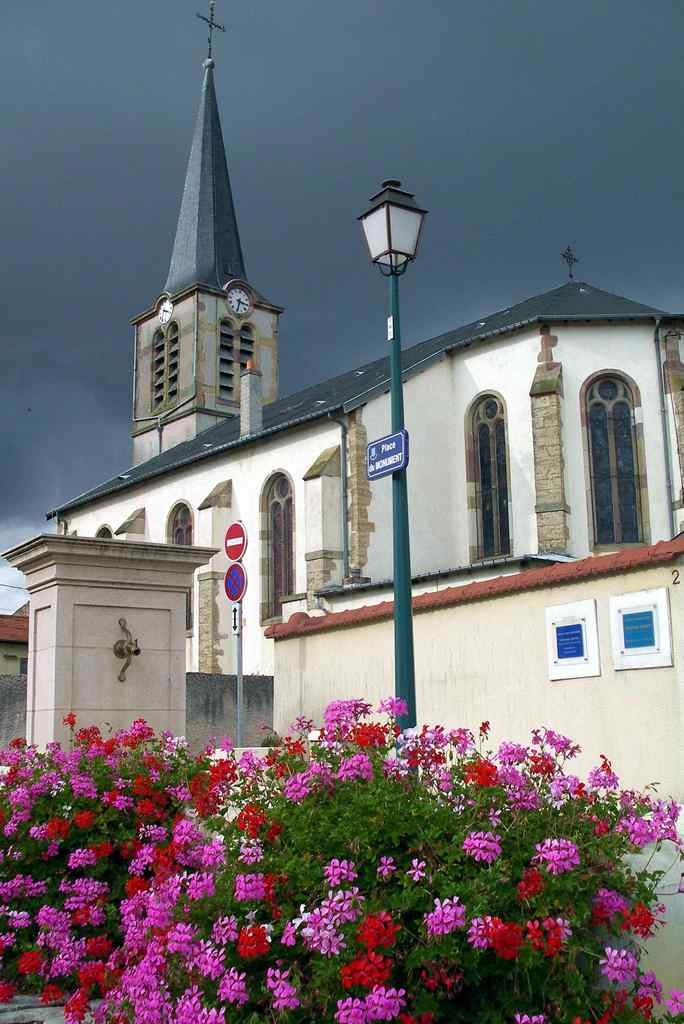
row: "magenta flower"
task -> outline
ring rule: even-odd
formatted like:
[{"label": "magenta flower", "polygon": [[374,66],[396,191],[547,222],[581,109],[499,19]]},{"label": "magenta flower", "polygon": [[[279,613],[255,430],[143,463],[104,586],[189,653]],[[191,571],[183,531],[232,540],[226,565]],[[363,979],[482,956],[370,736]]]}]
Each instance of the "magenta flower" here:
[{"label": "magenta flower", "polygon": [[325,877],[329,885],[337,887],[347,881],[351,882],[357,878],[357,874],[354,863],[351,861],[334,858],[326,866],[324,870]]},{"label": "magenta flower", "polygon": [[238,971],[235,967],[231,967],[225,974],[220,983],[218,992],[219,997],[222,1001],[241,1006],[245,1004],[249,1001],[249,995],[246,984],[246,973]]},{"label": "magenta flower", "polygon": [[346,781],[371,781],[373,778],[373,766],[369,757],[363,753],[359,753],[343,759],[340,763],[336,776],[339,780]]},{"label": "magenta flower", "polygon": [[284,970],[268,968],[267,973],[266,986],[272,994],[273,998],[273,1008],[276,1010],[288,1010],[297,1008],[300,1004],[296,988],[289,981],[289,970]]},{"label": "magenta flower", "polygon": [[228,943],[233,942],[237,939],[238,934],[237,919],[232,915],[218,918],[214,923],[211,934],[212,941],[219,945],[224,945]]},{"label": "magenta flower", "polygon": [[478,831],[474,831],[467,836],[462,845],[464,851],[475,860],[489,864],[493,863],[501,854],[502,850],[501,843],[501,836],[492,832]]},{"label": "magenta flower", "polygon": [[615,949],[611,947],[605,947],[605,958],[600,959],[600,968],[602,975],[612,981],[618,983],[631,983],[636,979],[638,970],[638,961],[635,955],[626,949]]},{"label": "magenta flower", "polygon": [[84,867],[91,866],[95,864],[97,860],[96,854],[92,851],[87,849],[76,849],[69,855],[68,862],[68,867],[72,869],[78,869]]},{"label": "magenta flower", "polygon": [[425,877],[426,871],[425,873],[426,862],[414,857],[411,863],[411,868],[407,870],[406,874],[415,882],[416,882]]},{"label": "magenta flower", "polygon": [[665,999],[664,1004],[669,1012],[674,1016],[680,1014],[684,1014],[684,990],[672,989],[667,999]]},{"label": "magenta flower", "polygon": [[293,802],[300,802],[306,798],[310,792],[310,788],[307,783],[305,773],[296,773],[288,778],[283,787],[283,793],[286,798]]},{"label": "magenta flower", "polygon": [[377,869],[378,876],[384,880],[390,877],[397,870],[394,858],[390,856],[381,856]]},{"label": "magenta flower", "polygon": [[571,870],[580,864],[580,858],[578,848],[572,841],[562,838],[547,838],[541,843],[535,845],[537,855],[533,858],[533,862],[545,866],[550,874],[557,875]]},{"label": "magenta flower", "polygon": [[546,1019],[544,1014],[535,1014],[531,1015],[517,1012],[514,1016],[515,1024],[545,1024]]},{"label": "magenta flower", "polygon": [[375,986],[371,992],[366,996],[366,1020],[369,1022],[383,1020],[393,1020],[397,1018],[402,1008],[406,1005],[404,989],[386,988],[382,986]]},{"label": "magenta flower", "polygon": [[424,915],[428,937],[434,937],[448,935],[458,928],[464,927],[466,914],[465,908],[459,901],[457,896],[443,901],[434,899],[434,910]]},{"label": "magenta flower", "polygon": [[393,718],[398,718],[407,714],[408,710],[408,706],[406,702],[403,698],[392,697],[388,697],[381,700],[378,707],[378,712],[387,714]]},{"label": "magenta flower", "polygon": [[334,1016],[334,1020],[339,1024],[366,1024],[367,1021],[365,1000],[349,997],[337,1002],[337,1010]]},{"label": "magenta flower", "polygon": [[240,902],[264,899],[266,894],[264,878],[264,874],[259,873],[253,874],[238,874],[235,876],[234,891],[234,898]]}]

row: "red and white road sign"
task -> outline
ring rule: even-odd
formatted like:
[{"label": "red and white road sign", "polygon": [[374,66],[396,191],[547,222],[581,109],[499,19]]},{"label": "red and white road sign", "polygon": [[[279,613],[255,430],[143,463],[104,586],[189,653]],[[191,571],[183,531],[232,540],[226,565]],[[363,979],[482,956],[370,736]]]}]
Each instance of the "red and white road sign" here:
[{"label": "red and white road sign", "polygon": [[225,553],[231,561],[240,561],[244,556],[247,546],[248,541],[246,528],[241,521],[235,521],[227,529],[224,540]]},{"label": "red and white road sign", "polygon": [[229,568],[224,579],[224,587],[226,595],[230,601],[237,603],[241,602],[247,589],[247,578],[245,570],[241,563],[235,562]]}]

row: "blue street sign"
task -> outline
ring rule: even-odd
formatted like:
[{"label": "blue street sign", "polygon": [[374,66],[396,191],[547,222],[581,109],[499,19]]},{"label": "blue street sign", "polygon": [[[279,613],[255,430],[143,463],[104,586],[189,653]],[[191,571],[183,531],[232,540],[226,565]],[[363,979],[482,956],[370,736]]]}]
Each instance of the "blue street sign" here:
[{"label": "blue street sign", "polygon": [[635,650],[646,648],[652,648],[656,645],[654,612],[649,610],[634,612],[623,612],[622,616],[623,636],[625,650]]},{"label": "blue street sign", "polygon": [[367,478],[372,481],[405,469],[409,461],[409,438],[408,433],[405,429],[370,442],[367,447]]},{"label": "blue street sign", "polygon": [[581,622],[564,625],[560,625],[556,626],[556,639],[557,659],[560,661],[568,659],[585,658],[584,634]]}]

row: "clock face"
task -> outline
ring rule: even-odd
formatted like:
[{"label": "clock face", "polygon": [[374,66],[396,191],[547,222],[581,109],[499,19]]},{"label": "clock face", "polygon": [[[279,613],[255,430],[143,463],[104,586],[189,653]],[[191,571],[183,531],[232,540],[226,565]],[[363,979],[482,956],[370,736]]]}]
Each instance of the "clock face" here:
[{"label": "clock face", "polygon": [[227,294],[227,302],[231,309],[238,315],[243,316],[247,314],[251,308],[251,300],[249,294],[244,288],[238,287],[232,287]]},{"label": "clock face", "polygon": [[159,308],[159,320],[162,325],[168,324],[172,316],[174,307],[170,299],[166,298],[161,304]]}]

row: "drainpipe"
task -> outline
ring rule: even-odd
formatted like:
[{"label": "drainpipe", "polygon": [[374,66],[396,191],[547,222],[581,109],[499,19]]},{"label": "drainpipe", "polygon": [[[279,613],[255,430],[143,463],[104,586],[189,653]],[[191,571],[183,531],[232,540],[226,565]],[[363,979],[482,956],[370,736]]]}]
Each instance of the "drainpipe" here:
[{"label": "drainpipe", "polygon": [[329,411],[328,418],[339,425],[341,430],[340,454],[341,470],[341,477],[342,549],[343,571],[343,583],[350,577],[349,554],[348,523],[347,454],[347,441],[348,429],[346,419],[334,417]]},{"label": "drainpipe", "polygon": [[674,537],[676,531],[673,505],[674,501],[674,494],[671,461],[671,442],[669,424],[666,405],[664,377],[660,346],[660,330],[661,318],[657,317],[655,321],[654,342],[658,374],[660,401],[660,409],[665,461],[666,484],[668,497],[668,514],[670,530],[670,539]]}]

